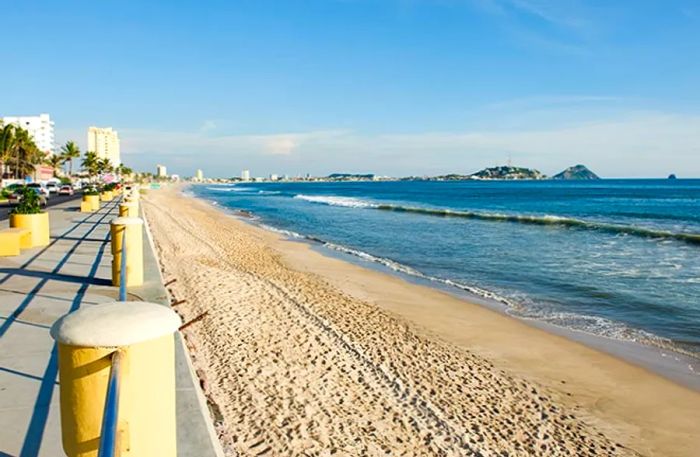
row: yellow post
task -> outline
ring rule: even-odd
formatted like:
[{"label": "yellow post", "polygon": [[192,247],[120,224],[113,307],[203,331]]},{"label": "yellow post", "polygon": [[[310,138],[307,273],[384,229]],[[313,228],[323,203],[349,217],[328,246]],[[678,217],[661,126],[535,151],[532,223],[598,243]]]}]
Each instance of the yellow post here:
[{"label": "yellow post", "polygon": [[63,449],[68,457],[96,457],[101,439],[101,428],[113,353],[119,351],[121,356],[117,376],[119,391],[116,449],[115,456],[126,457],[154,456],[165,457],[176,457],[176,408],[174,342],[173,334],[182,322],[176,313],[169,308],[154,303],[138,302],[114,302],[86,307],[62,317],[52,326],[51,334],[58,344],[58,358],[60,385],[61,424]]},{"label": "yellow post", "polygon": [[122,266],[122,244],[124,232],[126,235],[126,285],[129,287],[143,285],[143,220],[137,217],[120,217],[111,221],[111,245],[113,258],[112,263],[112,283],[115,287],[120,285],[120,273]]},{"label": "yellow post", "polygon": [[136,200],[140,199],[140,193],[138,189],[134,188],[129,192],[128,197]]},{"label": "yellow post", "polygon": [[132,193],[124,197],[123,202],[126,203],[135,205],[136,209],[135,210],[138,215],[140,201],[139,203],[139,198],[137,197]]},{"label": "yellow post", "polygon": [[108,202],[112,200],[113,199],[113,195],[112,191],[103,191],[100,196],[100,200],[103,202]]},{"label": "yellow post", "polygon": [[138,203],[126,201],[119,204],[119,217],[138,217]]}]

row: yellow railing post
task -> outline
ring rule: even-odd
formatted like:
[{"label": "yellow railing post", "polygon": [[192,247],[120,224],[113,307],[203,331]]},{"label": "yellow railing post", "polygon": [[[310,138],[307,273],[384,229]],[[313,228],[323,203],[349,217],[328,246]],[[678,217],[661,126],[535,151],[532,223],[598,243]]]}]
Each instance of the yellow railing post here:
[{"label": "yellow railing post", "polygon": [[126,245],[126,283],[128,287],[139,286],[143,284],[143,220],[137,217],[120,217],[111,221],[111,249],[113,257],[112,264],[112,283],[115,287],[120,285],[120,274],[122,266],[122,244],[124,240],[124,230],[126,233],[125,241]]},{"label": "yellow railing post", "polygon": [[138,217],[138,203],[134,201],[123,201],[119,206],[119,217]]},{"label": "yellow railing post", "polygon": [[[116,456],[125,457],[151,456],[176,457],[175,375],[174,334],[181,322],[175,311],[161,305],[143,302],[115,302],[86,307],[60,318],[52,327],[51,334],[58,344],[61,420],[63,449],[68,457],[96,457],[100,446],[102,425],[104,415],[116,417]],[[112,355],[116,351],[120,352],[118,371],[119,388],[117,410],[105,412],[107,388],[110,375]]]}]

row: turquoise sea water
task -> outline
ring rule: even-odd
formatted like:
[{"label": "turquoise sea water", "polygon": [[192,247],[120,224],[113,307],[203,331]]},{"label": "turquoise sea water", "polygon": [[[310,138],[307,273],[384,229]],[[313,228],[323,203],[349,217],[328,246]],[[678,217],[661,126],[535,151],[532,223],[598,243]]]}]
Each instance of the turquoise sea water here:
[{"label": "turquoise sea water", "polygon": [[537,181],[497,182],[419,182],[311,183],[251,183],[191,186],[191,192],[226,208],[249,211],[258,222],[279,231],[391,269],[399,273],[501,302],[512,314],[602,336],[668,348],[700,356],[700,180],[603,180],[586,182]]}]

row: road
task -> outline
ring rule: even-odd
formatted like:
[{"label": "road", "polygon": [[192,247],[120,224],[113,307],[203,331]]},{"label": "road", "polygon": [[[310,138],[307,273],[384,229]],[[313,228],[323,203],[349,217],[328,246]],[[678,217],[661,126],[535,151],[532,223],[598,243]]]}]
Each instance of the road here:
[{"label": "road", "polygon": [[[82,196],[82,194],[78,192],[72,196],[61,196],[54,194],[50,196],[47,207],[49,207],[63,203],[71,200],[80,199]],[[0,203],[0,220],[5,220],[9,218],[9,213],[12,208],[12,206],[7,203]]]}]

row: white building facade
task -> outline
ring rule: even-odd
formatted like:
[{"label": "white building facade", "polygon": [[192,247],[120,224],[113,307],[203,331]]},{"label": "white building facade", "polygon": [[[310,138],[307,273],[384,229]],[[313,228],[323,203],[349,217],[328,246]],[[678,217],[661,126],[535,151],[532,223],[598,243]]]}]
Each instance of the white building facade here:
[{"label": "white building facade", "polygon": [[168,176],[167,173],[167,169],[165,165],[160,165],[159,163],[156,167],[156,176],[159,177],[164,178]]},{"label": "white building facade", "polygon": [[120,143],[118,133],[110,127],[105,128],[93,127],[88,127],[88,151],[95,152],[98,158],[102,159],[107,158],[111,163],[115,167],[121,164],[120,149]]},{"label": "white building facade", "polygon": [[243,170],[241,174],[241,180],[246,181],[250,181],[250,171],[248,170]]},{"label": "white building facade", "polygon": [[4,125],[8,125],[13,124],[28,131],[38,148],[42,151],[51,154],[55,154],[54,123],[50,118],[50,114],[41,114],[37,116],[7,116],[1,118]]},{"label": "white building facade", "polygon": [[196,180],[202,182],[204,178],[203,172],[201,169],[197,169],[199,170],[196,170],[195,178]]}]

